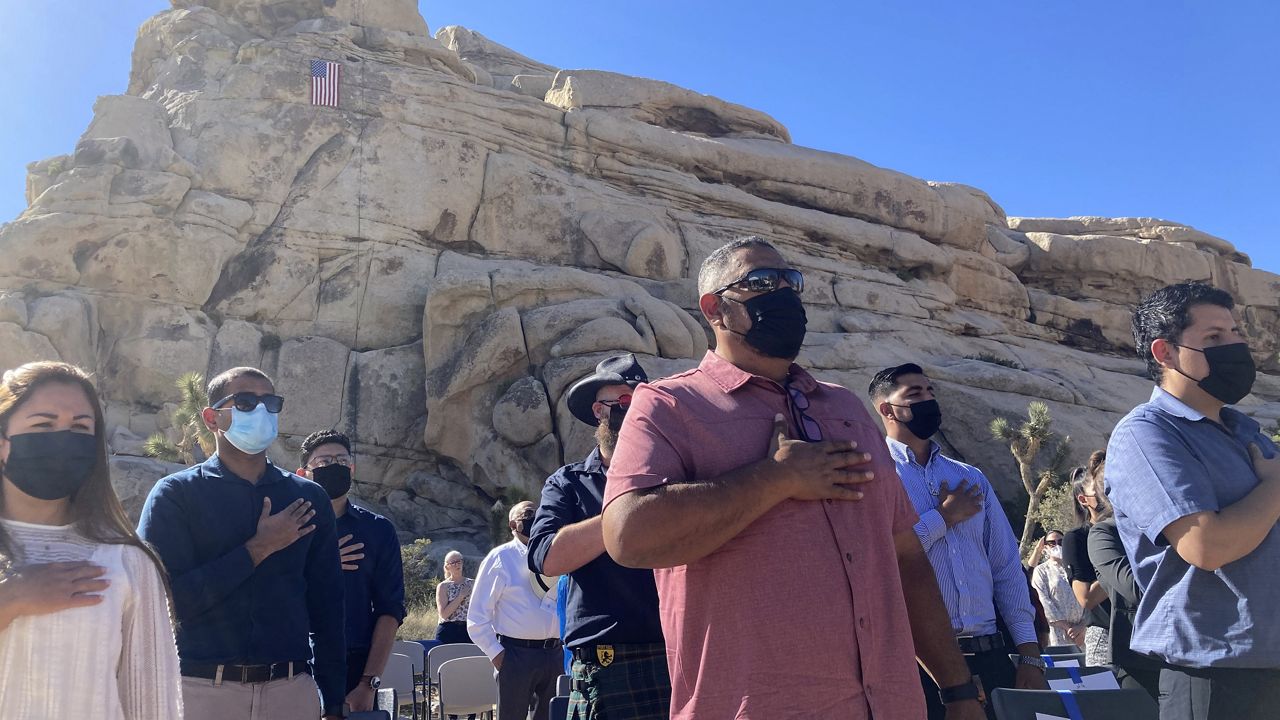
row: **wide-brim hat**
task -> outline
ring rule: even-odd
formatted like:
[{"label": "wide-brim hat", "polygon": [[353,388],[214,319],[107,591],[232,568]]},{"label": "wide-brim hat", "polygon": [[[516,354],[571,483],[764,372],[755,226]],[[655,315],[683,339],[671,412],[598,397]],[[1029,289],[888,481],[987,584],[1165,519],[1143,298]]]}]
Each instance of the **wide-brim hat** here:
[{"label": "wide-brim hat", "polygon": [[577,381],[567,392],[567,406],[574,417],[587,424],[594,426],[599,423],[592,410],[599,388],[611,385],[625,385],[634,388],[649,379],[633,353],[626,353],[607,358],[598,364],[594,373]]}]

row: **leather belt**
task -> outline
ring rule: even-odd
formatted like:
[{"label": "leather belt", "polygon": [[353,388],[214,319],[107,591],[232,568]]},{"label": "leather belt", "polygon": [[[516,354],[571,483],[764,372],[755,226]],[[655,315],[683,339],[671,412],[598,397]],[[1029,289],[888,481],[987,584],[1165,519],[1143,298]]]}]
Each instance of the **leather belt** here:
[{"label": "leather belt", "polygon": [[981,636],[958,636],[957,640],[960,650],[966,654],[973,654],[991,651],[1007,647],[1004,636],[999,633]]},{"label": "leather belt", "polygon": [[604,648],[610,656],[610,662],[631,658],[659,655],[665,655],[665,643],[632,643],[610,644],[600,644],[580,645],[569,648],[574,658],[585,663],[600,663],[601,659],[598,648]]},{"label": "leather belt", "polygon": [[517,647],[537,649],[552,649],[561,647],[561,641],[557,638],[551,638],[540,640],[531,640],[498,635],[499,640],[504,646],[508,644]]},{"label": "leather belt", "polygon": [[245,684],[268,682],[279,679],[289,679],[298,674],[312,674],[312,669],[308,662],[295,661],[261,665],[203,664],[181,664],[181,672],[182,676],[214,680],[215,685],[227,681]]}]

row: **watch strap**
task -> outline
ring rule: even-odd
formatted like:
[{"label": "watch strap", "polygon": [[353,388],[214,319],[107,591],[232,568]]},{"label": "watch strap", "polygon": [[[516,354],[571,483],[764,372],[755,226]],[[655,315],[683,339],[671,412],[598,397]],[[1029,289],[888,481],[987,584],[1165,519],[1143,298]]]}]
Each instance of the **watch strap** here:
[{"label": "watch strap", "polygon": [[1041,657],[1025,655],[1018,655],[1018,664],[1030,666],[1044,670],[1047,666],[1047,662]]},{"label": "watch strap", "polygon": [[963,684],[939,689],[939,695],[940,699],[943,704],[967,700],[978,700],[980,696],[979,690],[974,682],[970,681]]}]

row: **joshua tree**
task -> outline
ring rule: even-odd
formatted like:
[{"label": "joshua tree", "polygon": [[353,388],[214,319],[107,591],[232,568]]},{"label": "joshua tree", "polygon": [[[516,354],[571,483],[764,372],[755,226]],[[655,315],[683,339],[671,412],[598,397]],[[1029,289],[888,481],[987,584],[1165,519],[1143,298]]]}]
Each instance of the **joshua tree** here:
[{"label": "joshua tree", "polygon": [[[994,438],[1008,443],[1010,451],[1018,465],[1021,481],[1030,498],[1020,542],[1020,552],[1024,558],[1029,553],[1032,535],[1040,513],[1040,506],[1047,492],[1062,479],[1070,451],[1070,437],[1060,437],[1051,430],[1052,421],[1048,407],[1043,402],[1034,401],[1028,404],[1027,417],[1016,428],[1008,418],[999,417],[991,421],[990,430]],[[1036,461],[1042,450],[1049,450],[1049,461],[1037,470]]]},{"label": "joshua tree", "polygon": [[178,433],[178,440],[172,443],[165,433],[156,433],[146,440],[144,447],[149,456],[169,462],[180,462],[190,464],[200,461],[212,454],[215,448],[215,437],[205,426],[201,418],[201,412],[206,403],[203,374],[196,372],[182,375],[175,384],[179,391],[179,402],[171,416],[173,429]]}]

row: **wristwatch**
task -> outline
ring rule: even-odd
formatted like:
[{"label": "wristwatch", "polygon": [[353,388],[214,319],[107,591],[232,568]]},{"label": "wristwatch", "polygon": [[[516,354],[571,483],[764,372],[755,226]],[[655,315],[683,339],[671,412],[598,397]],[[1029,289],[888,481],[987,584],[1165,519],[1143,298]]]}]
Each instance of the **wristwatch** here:
[{"label": "wristwatch", "polygon": [[939,696],[942,703],[947,704],[954,702],[969,700],[977,700],[981,697],[979,691],[973,680],[963,684],[939,689]]},{"label": "wristwatch", "polygon": [[1038,656],[1018,655],[1018,664],[1035,667],[1043,671],[1047,668],[1047,664],[1043,658]]},{"label": "wristwatch", "polygon": [[381,685],[381,677],[374,675],[366,675],[361,678],[362,680],[367,679],[368,686],[375,691],[379,689]]}]

